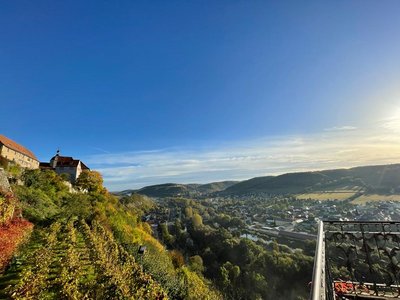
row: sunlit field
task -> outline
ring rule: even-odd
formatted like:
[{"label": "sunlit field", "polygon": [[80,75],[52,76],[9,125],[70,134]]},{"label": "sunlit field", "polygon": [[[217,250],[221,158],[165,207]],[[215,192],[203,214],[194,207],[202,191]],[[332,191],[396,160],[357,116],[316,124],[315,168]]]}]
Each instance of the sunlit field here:
[{"label": "sunlit field", "polygon": [[368,202],[381,201],[400,201],[400,195],[397,194],[393,195],[382,195],[374,194],[370,194],[368,195],[362,195],[359,197],[358,197],[351,202],[354,204],[364,204]]},{"label": "sunlit field", "polygon": [[315,200],[319,200],[323,201],[330,200],[345,200],[355,195],[356,192],[351,190],[347,190],[343,191],[333,191],[325,192],[311,193],[307,193],[296,195],[296,198],[300,200],[310,200],[308,199]]}]

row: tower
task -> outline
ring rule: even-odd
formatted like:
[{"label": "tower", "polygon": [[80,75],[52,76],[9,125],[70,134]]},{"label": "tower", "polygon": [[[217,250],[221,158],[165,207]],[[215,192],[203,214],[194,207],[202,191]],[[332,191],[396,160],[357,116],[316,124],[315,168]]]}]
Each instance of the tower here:
[{"label": "tower", "polygon": [[50,166],[53,168],[55,168],[57,165],[58,160],[60,151],[61,150],[57,149],[56,154],[55,156],[51,158],[50,162]]}]

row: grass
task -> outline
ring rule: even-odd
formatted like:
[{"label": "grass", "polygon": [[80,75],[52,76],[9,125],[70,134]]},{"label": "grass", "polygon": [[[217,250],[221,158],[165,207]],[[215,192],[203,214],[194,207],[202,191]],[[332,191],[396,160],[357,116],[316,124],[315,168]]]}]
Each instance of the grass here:
[{"label": "grass", "polygon": [[367,194],[369,195],[362,195],[353,200],[351,203],[356,204],[364,204],[368,202],[383,201],[400,201],[400,196],[399,194],[389,195]]},{"label": "grass", "polygon": [[355,195],[356,191],[352,190],[342,190],[338,191],[333,191],[319,192],[309,193],[299,194],[295,196],[297,199],[302,200],[309,200],[307,199],[315,200],[319,200],[323,201],[330,200],[345,200]]}]

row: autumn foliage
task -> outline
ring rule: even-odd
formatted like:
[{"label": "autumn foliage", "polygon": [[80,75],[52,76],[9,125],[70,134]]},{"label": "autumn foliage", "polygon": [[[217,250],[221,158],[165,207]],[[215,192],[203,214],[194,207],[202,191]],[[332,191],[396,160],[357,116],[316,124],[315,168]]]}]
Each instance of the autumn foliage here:
[{"label": "autumn foliage", "polygon": [[30,233],[33,227],[33,224],[21,218],[19,218],[20,212],[18,201],[11,192],[3,193],[0,193],[0,273],[2,272],[12,257],[14,252]]},{"label": "autumn foliage", "polygon": [[0,273],[4,269],[7,264],[12,257],[13,254],[19,245],[24,241],[31,231],[33,227],[33,224],[23,219],[17,218],[7,224],[0,227]]}]

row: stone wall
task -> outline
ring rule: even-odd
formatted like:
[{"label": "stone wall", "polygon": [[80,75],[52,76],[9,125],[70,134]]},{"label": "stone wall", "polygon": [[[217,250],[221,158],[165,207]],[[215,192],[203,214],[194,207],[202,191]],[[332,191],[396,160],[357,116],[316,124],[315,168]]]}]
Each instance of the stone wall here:
[{"label": "stone wall", "polygon": [[6,193],[11,191],[11,189],[6,173],[3,168],[0,168],[0,192]]},{"label": "stone wall", "polygon": [[36,160],[29,157],[24,154],[7,147],[8,146],[2,145],[0,143],[0,155],[8,160],[13,162],[24,168],[33,169],[38,169],[39,167],[39,161]]}]

